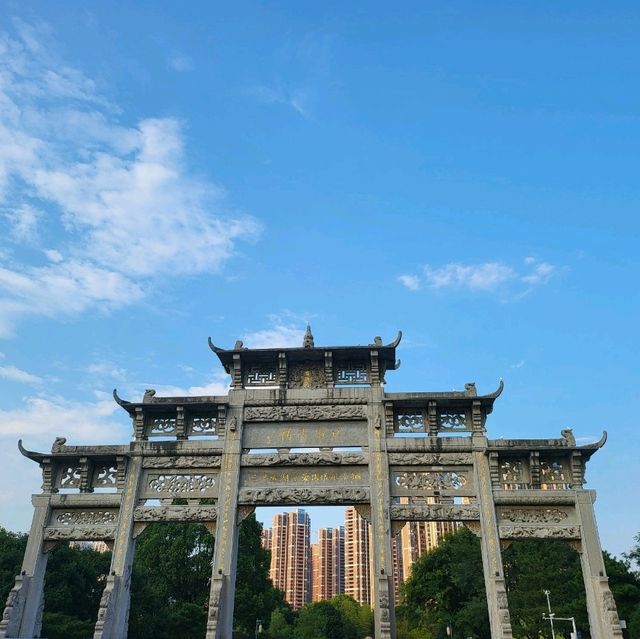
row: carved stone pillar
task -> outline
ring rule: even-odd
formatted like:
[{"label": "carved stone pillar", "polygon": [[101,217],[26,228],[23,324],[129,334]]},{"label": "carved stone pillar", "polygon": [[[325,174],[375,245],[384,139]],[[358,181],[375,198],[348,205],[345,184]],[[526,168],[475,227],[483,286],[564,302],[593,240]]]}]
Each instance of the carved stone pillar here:
[{"label": "carved stone pillar", "polygon": [[142,456],[133,456],[128,460],[125,482],[120,506],[119,523],[114,543],[112,560],[110,569],[100,603],[94,634],[94,639],[120,639],[127,636],[130,599],[131,573],[135,549],[134,526],[134,510],[137,504],[138,496],[142,474]]},{"label": "carved stone pillar", "polygon": [[41,616],[44,601],[43,589],[45,573],[48,556],[44,551],[44,528],[47,523],[50,511],[49,502],[49,495],[33,495],[32,500],[35,509],[22,566],[21,574],[16,577],[14,586],[9,594],[0,626],[0,637],[36,637],[40,636]]},{"label": "carved stone pillar", "polygon": [[576,493],[576,509],[581,528],[582,537],[581,546],[581,564],[585,586],[588,614],[592,639],[603,639],[622,638],[623,634],[620,625],[615,602],[608,584],[593,507],[595,499],[595,491],[589,490],[580,490]]},{"label": "carved stone pillar", "polygon": [[372,397],[370,405],[369,426],[370,478],[372,541],[372,555],[373,573],[372,586],[373,596],[371,604],[374,611],[375,625],[375,637],[379,639],[395,639],[395,617],[393,583],[393,566],[391,550],[390,485],[386,446],[386,429],[382,427],[385,422],[382,387],[374,385],[371,389]]},{"label": "carved stone pillar", "polygon": [[512,633],[500,546],[498,529],[492,489],[488,457],[485,453],[487,442],[486,437],[474,434],[472,439],[475,476],[480,514],[482,559],[492,639],[512,639]]},{"label": "carved stone pillar", "polygon": [[227,418],[228,427],[225,439],[219,481],[218,510],[208,614],[206,639],[229,639],[232,635],[238,540],[238,496],[242,447],[242,419],[244,391],[230,391]]}]

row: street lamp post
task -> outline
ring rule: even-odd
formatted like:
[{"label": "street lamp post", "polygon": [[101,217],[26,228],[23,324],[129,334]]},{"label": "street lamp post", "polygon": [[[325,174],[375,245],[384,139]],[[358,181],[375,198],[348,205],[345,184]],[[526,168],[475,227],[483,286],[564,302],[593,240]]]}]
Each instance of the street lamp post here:
[{"label": "street lamp post", "polygon": [[552,639],[555,639],[554,620],[554,614],[551,610],[550,597],[550,590],[543,590],[544,594],[546,595],[548,607],[549,614],[547,617],[543,612],[543,619],[547,619],[550,621],[551,629]]},{"label": "street lamp post", "polygon": [[255,633],[254,635],[256,639],[257,639],[258,635],[263,633],[261,632],[263,632],[262,620],[258,619],[256,619],[255,629]]}]

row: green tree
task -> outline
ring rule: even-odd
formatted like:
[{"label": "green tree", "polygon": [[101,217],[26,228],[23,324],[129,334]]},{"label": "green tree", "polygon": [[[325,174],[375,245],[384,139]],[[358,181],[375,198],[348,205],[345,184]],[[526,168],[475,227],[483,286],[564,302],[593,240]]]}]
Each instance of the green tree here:
[{"label": "green tree", "polygon": [[403,605],[398,612],[405,636],[411,636],[412,629],[419,629],[424,636],[437,638],[446,636],[446,626],[451,623],[456,633],[463,636],[470,636],[480,639],[489,639],[490,634],[479,539],[465,528],[445,537],[438,547],[418,559],[412,566],[411,576],[401,589]]},{"label": "green tree", "polygon": [[282,608],[276,608],[271,614],[268,627],[267,637],[270,639],[293,639],[293,614]]},{"label": "green tree", "polygon": [[43,618],[42,635],[52,639],[83,639],[92,635],[102,592],[111,561],[111,552],[102,553],[86,548],[71,547],[67,544],[61,544],[49,552],[44,591],[45,603]]},{"label": "green tree", "polygon": [[373,612],[369,606],[360,604],[351,597],[343,594],[336,596],[329,600],[329,603],[340,612],[346,629],[345,634],[345,639],[351,636],[346,632],[350,632],[353,627],[353,636],[359,639],[367,635],[373,635]]},{"label": "green tree", "polygon": [[262,548],[261,541],[262,524],[256,520],[255,514],[251,514],[241,524],[239,534],[237,572],[234,611],[234,634],[240,638],[253,638],[257,619],[262,620],[265,626],[270,619],[273,611],[278,609],[286,610],[289,605],[285,602],[283,592],[274,587],[268,576],[270,561],[270,552]]},{"label": "green tree", "polygon": [[[540,635],[549,631],[549,622],[543,620],[542,615],[548,612],[547,600],[544,590],[550,591],[553,612],[559,617],[575,617],[577,626],[584,636],[588,636],[588,624],[584,586],[578,553],[562,540],[527,540],[515,541],[503,554],[503,558],[512,624],[515,637],[526,639],[537,639]],[[567,625],[566,630],[568,635],[571,625]]]},{"label": "green tree", "polygon": [[309,603],[299,610],[295,624],[294,635],[294,639],[351,639],[352,634],[345,634],[345,630],[351,633],[351,628],[345,629],[344,623],[345,621],[339,610],[328,601],[318,601],[320,602]]},{"label": "green tree", "polygon": [[19,574],[26,545],[28,535],[19,533],[14,533],[0,527],[0,602],[5,602],[9,592],[13,586],[15,581],[15,576]]},{"label": "green tree", "polygon": [[150,525],[138,538],[134,560],[128,636],[134,639],[167,639],[178,636],[189,639],[203,636],[206,627],[207,607],[214,539],[202,524],[155,523]]}]

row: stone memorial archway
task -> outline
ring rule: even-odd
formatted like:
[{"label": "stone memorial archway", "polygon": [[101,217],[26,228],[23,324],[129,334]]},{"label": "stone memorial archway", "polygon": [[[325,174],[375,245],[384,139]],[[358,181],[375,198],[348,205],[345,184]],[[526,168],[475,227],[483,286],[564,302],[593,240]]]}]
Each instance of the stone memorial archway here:
[{"label": "stone memorial archway", "polygon": [[[480,537],[492,638],[509,639],[512,635],[500,548],[503,540],[534,538],[568,539],[580,552],[592,639],[623,637],[606,575],[593,511],[594,491],[583,489],[585,463],[606,440],[579,447],[568,429],[559,439],[488,440],[484,424],[504,386],[489,395],[478,395],[474,383],[452,392],[385,393],[384,376],[398,366],[395,355],[401,336],[386,346],[378,337],[368,346],[316,347],[309,328],[301,348],[246,349],[240,341],[229,351],[209,345],[231,377],[231,389],[226,396],[157,397],[151,389],[140,403],[125,401],[114,392],[115,401],[133,418],[133,441],[123,446],[71,446],[59,437],[49,453],[31,452],[19,444],[21,453],[42,466],[43,492],[33,496],[34,516],[22,568],[9,595],[0,626],[0,638],[39,637],[43,604],[43,586],[48,550],[60,540],[105,540],[113,549],[113,558],[100,606],[93,639],[122,639],[127,633],[131,570],[137,536],[151,521],[202,522],[216,534],[206,635],[208,639],[230,639],[232,626],[239,522],[258,505],[356,505],[372,524],[373,600],[376,639],[395,639],[391,536],[407,521],[462,521]],[[187,504],[174,505],[176,497]],[[318,452],[299,452],[308,447]]]}]

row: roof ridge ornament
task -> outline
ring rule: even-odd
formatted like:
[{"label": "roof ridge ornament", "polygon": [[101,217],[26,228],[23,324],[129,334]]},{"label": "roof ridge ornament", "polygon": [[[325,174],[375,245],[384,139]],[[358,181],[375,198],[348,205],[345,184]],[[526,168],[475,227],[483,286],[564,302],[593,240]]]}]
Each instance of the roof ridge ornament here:
[{"label": "roof ridge ornament", "polygon": [[303,348],[308,349],[314,348],[314,339],[309,323],[307,325],[303,340],[303,345],[302,343]]}]

